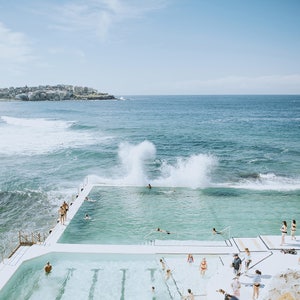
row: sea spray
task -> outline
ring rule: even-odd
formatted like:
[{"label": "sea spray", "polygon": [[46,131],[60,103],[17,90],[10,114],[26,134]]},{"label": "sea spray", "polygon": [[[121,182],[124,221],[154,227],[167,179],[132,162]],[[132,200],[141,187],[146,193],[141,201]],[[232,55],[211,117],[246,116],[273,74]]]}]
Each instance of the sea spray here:
[{"label": "sea spray", "polygon": [[153,184],[160,186],[180,187],[199,188],[207,187],[210,183],[210,174],[217,165],[218,160],[214,156],[203,154],[199,154],[197,155],[193,155],[187,158],[178,158],[175,165],[171,165],[166,162],[163,162],[161,169],[162,176],[156,180],[154,180]]},{"label": "sea spray", "polygon": [[[163,161],[158,164],[155,159],[156,151],[155,145],[149,141],[145,141],[136,145],[128,143],[120,143],[119,148],[118,155],[120,159],[122,174],[118,174],[115,178],[105,178],[94,175],[91,175],[89,180],[94,183],[106,185],[123,186],[144,186],[150,183],[155,186],[166,187],[177,187],[202,188],[212,185],[210,175],[218,164],[218,159],[212,155],[202,154],[192,155],[186,158],[179,157],[174,164]],[[158,176],[149,178],[150,168]],[[149,161],[155,161],[155,164],[150,164]]]},{"label": "sea spray", "polygon": [[132,185],[145,185],[147,182],[147,177],[145,173],[145,161],[155,158],[156,150],[154,144],[148,141],[144,141],[137,145],[133,145],[129,143],[121,143],[119,146],[119,151],[118,153],[122,166],[126,173],[122,181],[127,184]]}]

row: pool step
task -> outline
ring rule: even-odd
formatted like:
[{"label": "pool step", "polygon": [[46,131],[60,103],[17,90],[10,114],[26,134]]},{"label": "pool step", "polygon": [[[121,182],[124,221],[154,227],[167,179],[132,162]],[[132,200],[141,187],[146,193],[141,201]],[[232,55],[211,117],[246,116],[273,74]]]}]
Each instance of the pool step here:
[{"label": "pool step", "polygon": [[8,260],[8,262],[7,264],[11,266],[15,266],[19,262],[30,247],[31,246],[19,246],[14,252]]}]

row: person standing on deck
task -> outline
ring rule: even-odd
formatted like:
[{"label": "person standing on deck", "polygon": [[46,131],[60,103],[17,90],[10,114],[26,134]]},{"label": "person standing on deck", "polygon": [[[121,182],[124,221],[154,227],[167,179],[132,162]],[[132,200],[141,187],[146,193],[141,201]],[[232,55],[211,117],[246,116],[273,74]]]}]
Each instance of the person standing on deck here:
[{"label": "person standing on deck", "polygon": [[291,240],[296,240],[296,235],[295,237],[296,231],[296,220],[292,220],[291,227]]},{"label": "person standing on deck", "polygon": [[258,299],[259,295],[259,291],[261,283],[261,272],[258,270],[256,270],[255,273],[255,277],[253,279],[253,300]]},{"label": "person standing on deck", "polygon": [[240,294],[241,284],[239,280],[239,276],[235,276],[237,277],[234,277],[231,283],[231,287],[233,292],[233,295],[237,297],[240,297]]},{"label": "person standing on deck", "polygon": [[64,207],[64,213],[65,211],[64,216],[64,223],[66,221],[67,217],[67,213],[69,209],[69,206],[66,202],[65,200],[62,205],[63,209]]},{"label": "person standing on deck", "polygon": [[59,215],[59,219],[61,224],[64,225],[64,222],[65,210],[63,206],[60,206],[58,213]]},{"label": "person standing on deck", "polygon": [[282,221],[282,224],[281,229],[280,229],[282,234],[281,243],[280,245],[283,246],[281,245],[285,244],[285,237],[287,233],[287,223],[286,221]]},{"label": "person standing on deck", "polygon": [[238,254],[234,254],[234,258],[232,263],[233,271],[235,275],[239,274],[241,270],[242,262]]},{"label": "person standing on deck", "polygon": [[249,266],[252,260],[251,258],[251,254],[249,248],[245,248],[245,271],[246,275],[249,269]]}]

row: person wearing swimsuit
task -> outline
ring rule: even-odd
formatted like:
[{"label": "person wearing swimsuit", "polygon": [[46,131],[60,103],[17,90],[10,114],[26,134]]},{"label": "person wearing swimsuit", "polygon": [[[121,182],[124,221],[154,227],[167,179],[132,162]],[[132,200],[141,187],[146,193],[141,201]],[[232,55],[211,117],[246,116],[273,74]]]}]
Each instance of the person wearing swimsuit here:
[{"label": "person wearing swimsuit", "polygon": [[252,260],[251,258],[251,254],[249,248],[245,248],[245,271],[246,275],[249,269],[249,266]]},{"label": "person wearing swimsuit", "polygon": [[187,262],[191,264],[192,263],[194,262],[194,259],[192,254],[188,254],[187,261]]},{"label": "person wearing swimsuit", "polygon": [[296,221],[294,220],[292,220],[291,227],[291,238],[292,240],[296,240],[296,235],[295,237],[296,229]]},{"label": "person wearing swimsuit", "polygon": [[203,277],[204,276],[207,269],[207,265],[206,258],[203,258],[200,265],[200,273]]},{"label": "person wearing swimsuit", "polygon": [[256,270],[255,273],[255,275],[253,279],[253,299],[258,299],[259,295],[259,290],[261,283],[261,272],[258,270]]},{"label": "person wearing swimsuit", "polygon": [[282,235],[281,244],[280,243],[281,247],[285,242],[285,237],[287,233],[287,223],[286,221],[282,221],[282,225],[280,230],[281,230]]}]

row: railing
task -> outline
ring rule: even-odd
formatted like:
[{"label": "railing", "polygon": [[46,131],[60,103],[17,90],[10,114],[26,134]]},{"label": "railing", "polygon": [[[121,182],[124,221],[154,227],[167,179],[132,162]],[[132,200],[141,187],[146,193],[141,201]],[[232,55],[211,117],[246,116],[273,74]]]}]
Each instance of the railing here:
[{"label": "railing", "polygon": [[26,234],[19,231],[19,245],[24,246],[31,246],[31,245],[40,243],[44,242],[46,238],[44,234],[43,236],[39,233],[34,233]]},{"label": "railing", "polygon": [[11,258],[16,252],[19,248],[21,246],[31,246],[35,244],[39,244],[44,242],[46,238],[46,236],[39,233],[33,233],[27,234],[20,231],[19,230],[18,241],[18,245],[14,248],[10,248],[14,250],[12,250],[6,249],[2,247],[0,248],[1,256],[1,262],[4,261],[5,256],[8,255],[8,258]]}]

